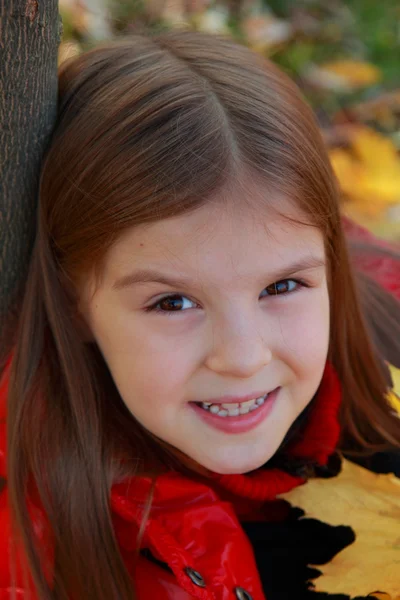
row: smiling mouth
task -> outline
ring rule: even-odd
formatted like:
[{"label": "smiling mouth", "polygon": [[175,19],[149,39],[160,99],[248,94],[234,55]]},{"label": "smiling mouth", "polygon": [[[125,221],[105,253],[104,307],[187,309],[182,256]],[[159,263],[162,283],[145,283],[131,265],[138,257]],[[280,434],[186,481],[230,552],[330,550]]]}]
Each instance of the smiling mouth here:
[{"label": "smiling mouth", "polygon": [[241,415],[245,415],[256,410],[263,405],[269,394],[266,394],[260,397],[252,399],[241,403],[226,403],[215,404],[208,402],[196,402],[195,404],[205,410],[217,416],[224,417],[236,417]]}]

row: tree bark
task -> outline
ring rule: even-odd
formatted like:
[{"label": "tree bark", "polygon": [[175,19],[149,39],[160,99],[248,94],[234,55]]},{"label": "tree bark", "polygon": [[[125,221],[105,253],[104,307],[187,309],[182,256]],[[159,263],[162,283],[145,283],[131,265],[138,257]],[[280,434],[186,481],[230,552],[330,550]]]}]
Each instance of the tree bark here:
[{"label": "tree bark", "polygon": [[57,100],[57,60],[61,29],[57,0],[0,0],[0,372],[13,345],[19,310],[35,234],[38,183],[41,159],[49,139],[56,116]]}]

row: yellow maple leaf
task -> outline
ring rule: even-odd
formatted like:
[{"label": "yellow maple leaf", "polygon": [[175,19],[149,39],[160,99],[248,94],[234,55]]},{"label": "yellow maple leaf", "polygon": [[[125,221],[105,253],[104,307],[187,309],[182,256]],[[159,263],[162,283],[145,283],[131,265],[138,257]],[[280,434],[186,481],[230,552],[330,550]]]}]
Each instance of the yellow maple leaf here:
[{"label": "yellow maple leaf", "polygon": [[398,414],[400,419],[400,370],[389,364],[389,368],[391,375],[393,383],[393,388],[388,394],[388,400],[390,404],[395,410]]},{"label": "yellow maple leaf", "polygon": [[338,476],[331,479],[315,479],[281,496],[294,505],[304,509],[307,517],[315,518],[333,525],[348,525],[352,527],[356,536],[355,542],[338,553],[328,564],[316,566],[323,573],[315,582],[315,591],[347,594],[351,597],[359,595],[372,595],[378,590],[397,597],[400,593],[400,480],[393,475],[382,475],[371,472],[347,460],[343,460],[342,472]]},{"label": "yellow maple leaf", "polygon": [[365,61],[347,60],[341,60],[322,64],[319,68],[341,79],[344,84],[353,87],[367,86],[375,83],[381,79],[381,73],[379,69],[373,65]]},{"label": "yellow maple leaf", "polygon": [[320,88],[338,91],[349,92],[362,87],[374,84],[381,79],[381,72],[377,67],[367,62],[352,60],[342,60],[324,63],[317,65],[313,64],[308,67],[304,74],[310,83]]},{"label": "yellow maple leaf", "polygon": [[360,187],[364,187],[364,181],[366,173],[364,167],[361,162],[356,160],[346,149],[336,148],[330,151],[330,158],[332,166],[339,181],[342,190],[350,197],[356,196],[357,198],[360,194]]},{"label": "yellow maple leaf", "polygon": [[396,394],[400,397],[400,369],[395,368],[394,366],[389,364],[389,368],[391,375],[393,383],[393,389]]},{"label": "yellow maple leaf", "polygon": [[82,52],[80,46],[77,42],[71,41],[67,42],[62,42],[59,47],[58,56],[58,67],[66,60],[78,55]]},{"label": "yellow maple leaf", "polygon": [[355,205],[356,212],[364,212],[369,215],[376,216],[389,205],[397,204],[400,200],[400,159],[396,149],[391,140],[368,128],[360,126],[355,132],[348,150],[338,148],[331,150],[330,155],[332,165],[342,190]]},{"label": "yellow maple leaf", "polygon": [[367,184],[368,188],[373,192],[378,194],[388,201],[395,201],[400,199],[400,160],[396,148],[390,139],[368,128],[360,128],[352,141],[352,149],[359,159],[368,173]]},{"label": "yellow maple leaf", "polygon": [[391,390],[388,394],[388,400],[390,404],[395,410],[400,418],[400,399],[398,395],[392,391]]}]

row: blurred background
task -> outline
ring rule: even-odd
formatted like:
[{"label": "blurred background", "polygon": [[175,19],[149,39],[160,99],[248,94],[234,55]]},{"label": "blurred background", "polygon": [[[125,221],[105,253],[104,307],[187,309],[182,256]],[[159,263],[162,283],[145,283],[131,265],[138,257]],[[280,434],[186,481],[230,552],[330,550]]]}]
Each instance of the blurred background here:
[{"label": "blurred background", "polygon": [[63,20],[63,38],[59,53],[59,63],[103,40],[138,32],[176,27],[192,28],[230,36],[272,59],[295,80],[314,109],[330,151],[331,160],[341,186],[344,212],[377,235],[400,243],[400,0],[277,0],[60,0],[60,10]]}]

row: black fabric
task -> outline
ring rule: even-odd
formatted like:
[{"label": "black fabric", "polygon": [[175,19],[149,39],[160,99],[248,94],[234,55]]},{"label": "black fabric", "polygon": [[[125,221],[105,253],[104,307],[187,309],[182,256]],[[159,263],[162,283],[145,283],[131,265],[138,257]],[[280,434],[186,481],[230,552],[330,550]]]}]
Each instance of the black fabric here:
[{"label": "black fabric", "polygon": [[267,469],[278,468],[294,476],[303,477],[306,479],[315,478],[329,478],[337,476],[340,473],[342,465],[342,460],[340,456],[336,451],[329,456],[327,464],[323,466],[319,465],[314,461],[309,461],[302,459],[294,459],[293,457],[287,456],[283,453],[274,455],[262,468]]},{"label": "black fabric", "polygon": [[393,451],[379,452],[368,457],[356,458],[348,456],[347,459],[363,467],[376,473],[386,474],[393,473],[400,478],[400,450]]},{"label": "black fabric", "polygon": [[[325,598],[331,600],[349,600],[349,596],[342,594],[330,594],[313,591],[314,581],[321,575],[321,571],[308,565],[322,565],[327,563],[339,552],[355,541],[355,534],[349,526],[332,526],[315,519],[303,518],[305,513],[302,509],[291,507],[288,518],[283,523],[241,523],[252,545],[265,596],[270,600],[315,600]],[[360,596],[357,600],[364,598]]]}]

